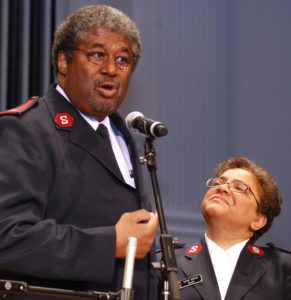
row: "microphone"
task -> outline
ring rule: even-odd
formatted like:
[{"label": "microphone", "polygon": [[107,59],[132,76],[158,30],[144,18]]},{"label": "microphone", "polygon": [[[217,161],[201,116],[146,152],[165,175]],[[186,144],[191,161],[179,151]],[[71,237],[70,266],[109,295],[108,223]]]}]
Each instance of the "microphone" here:
[{"label": "microphone", "polygon": [[128,114],[125,120],[128,128],[129,129],[135,132],[138,132],[144,135],[151,137],[161,137],[167,135],[168,131],[167,127],[162,123],[161,122],[146,118],[144,116],[142,113],[135,111]]},{"label": "microphone", "polygon": [[135,237],[129,237],[127,243],[126,256],[124,273],[123,278],[123,282],[121,294],[121,300],[132,300],[133,298],[133,292],[132,285],[134,269],[135,258],[137,245],[137,238]]}]

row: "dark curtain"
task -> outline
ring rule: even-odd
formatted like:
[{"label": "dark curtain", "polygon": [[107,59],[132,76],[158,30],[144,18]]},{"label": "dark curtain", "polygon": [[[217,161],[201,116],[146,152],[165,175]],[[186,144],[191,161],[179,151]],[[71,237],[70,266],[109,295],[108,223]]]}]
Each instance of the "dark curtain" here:
[{"label": "dark curtain", "polygon": [[50,48],[55,26],[55,0],[1,0],[0,5],[0,15],[1,19],[0,28],[1,41],[0,52],[0,70],[1,74],[0,87],[0,104],[2,110],[16,106],[24,102],[30,97],[34,95],[41,95],[53,80],[52,68],[50,62]]}]

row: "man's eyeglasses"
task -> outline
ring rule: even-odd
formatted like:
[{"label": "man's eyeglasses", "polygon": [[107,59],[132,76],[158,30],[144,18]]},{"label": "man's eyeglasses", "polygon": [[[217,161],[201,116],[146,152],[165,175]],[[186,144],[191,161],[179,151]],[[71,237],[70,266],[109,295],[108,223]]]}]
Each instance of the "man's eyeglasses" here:
[{"label": "man's eyeglasses", "polygon": [[249,190],[250,192],[253,196],[258,206],[259,209],[260,207],[259,202],[251,189],[248,185],[241,181],[236,179],[227,182],[226,178],[222,177],[217,177],[219,178],[209,178],[206,182],[206,187],[211,188],[213,188],[222,185],[227,185],[229,190],[234,192],[241,193],[245,193]]},{"label": "man's eyeglasses", "polygon": [[[104,66],[108,60],[109,55],[105,52],[100,50],[92,49],[89,50],[77,48],[73,48],[72,50],[82,51],[87,57],[90,62],[100,67]],[[125,55],[117,55],[113,58],[115,64],[120,70],[125,71],[131,68],[132,67],[135,60]]]}]

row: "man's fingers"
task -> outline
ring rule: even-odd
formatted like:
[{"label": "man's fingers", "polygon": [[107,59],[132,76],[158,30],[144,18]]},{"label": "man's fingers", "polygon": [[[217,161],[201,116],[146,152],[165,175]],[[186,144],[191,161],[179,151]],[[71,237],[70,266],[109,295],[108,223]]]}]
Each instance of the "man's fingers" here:
[{"label": "man's fingers", "polygon": [[144,257],[149,250],[154,240],[155,234],[159,223],[157,213],[153,214],[145,210],[139,210],[134,212],[126,213],[121,217],[119,221],[116,225],[116,234],[117,238],[116,251],[116,257],[120,258],[124,257],[127,240],[128,236],[133,236],[138,239],[137,254],[138,258]]},{"label": "man's fingers", "polygon": [[152,213],[147,211],[143,209],[130,213],[132,216],[132,220],[137,223],[147,223],[152,217]]},{"label": "man's fingers", "polygon": [[151,214],[151,219],[149,220],[149,224],[150,223],[155,226],[157,226],[155,227],[159,226],[159,221],[157,212],[153,213],[149,213]]}]

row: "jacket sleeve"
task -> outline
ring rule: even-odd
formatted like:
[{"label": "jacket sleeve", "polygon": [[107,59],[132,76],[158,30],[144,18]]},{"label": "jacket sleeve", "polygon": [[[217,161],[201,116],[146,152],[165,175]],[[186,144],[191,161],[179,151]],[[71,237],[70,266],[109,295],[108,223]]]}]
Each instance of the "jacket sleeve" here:
[{"label": "jacket sleeve", "polygon": [[285,253],[283,254],[286,258],[284,267],[285,279],[286,277],[284,284],[284,291],[285,289],[284,295],[284,299],[291,299],[291,256],[290,251],[289,253]]},{"label": "jacket sleeve", "polygon": [[[55,220],[46,218],[46,213],[50,187],[53,183],[53,179],[50,175],[54,167],[52,163],[48,158],[49,150],[44,148],[43,143],[35,138],[35,129],[31,128],[18,117],[14,116],[1,116],[0,121],[0,240],[0,272],[18,273],[30,276],[46,278],[96,282],[103,283],[110,283],[113,277],[115,261],[115,226],[80,228],[71,224],[58,224]],[[47,137],[43,136],[44,142]]]}]

